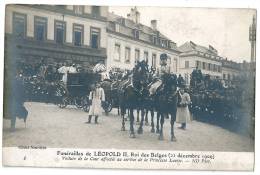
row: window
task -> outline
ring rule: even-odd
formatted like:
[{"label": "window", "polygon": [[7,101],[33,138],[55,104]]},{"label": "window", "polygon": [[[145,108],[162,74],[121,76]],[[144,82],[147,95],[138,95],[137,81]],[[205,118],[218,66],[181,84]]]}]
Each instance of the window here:
[{"label": "window", "polygon": [[163,47],[167,47],[167,40],[161,40],[161,46]]},{"label": "window", "polygon": [[158,45],[161,45],[161,40],[162,39],[158,38]]},{"label": "window", "polygon": [[148,61],[148,52],[144,52],[144,59],[147,63]]},{"label": "window", "polygon": [[223,79],[226,79],[226,74],[223,74]]},{"label": "window", "polygon": [[185,68],[189,68],[189,61],[185,61]]},{"label": "window", "polygon": [[34,19],[34,35],[35,39],[41,41],[46,40],[47,36],[47,20],[46,18],[36,17]]},{"label": "window", "polygon": [[59,21],[55,21],[55,37],[56,43],[60,43],[61,44],[65,42],[65,35],[66,27],[65,22]]},{"label": "window", "polygon": [[99,17],[100,15],[100,7],[98,6],[92,6],[92,11],[91,12],[94,17]]},{"label": "window", "polygon": [[96,28],[92,28],[91,26],[91,39],[90,37],[91,41],[91,47],[94,48],[99,48],[100,36],[100,29]]},{"label": "window", "polygon": [[155,68],[156,68],[156,54],[152,54],[152,67]]},{"label": "window", "polygon": [[84,12],[84,6],[76,5],[74,5],[73,8],[75,14],[82,15]]},{"label": "window", "polygon": [[120,61],[121,53],[120,49],[120,45],[119,44],[115,44],[115,52],[114,56],[115,54],[114,60],[116,61]]},{"label": "window", "polygon": [[134,37],[137,39],[139,39],[139,31],[136,29],[134,29]]},{"label": "window", "polygon": [[211,68],[211,63],[208,63],[208,69],[210,72]]},{"label": "window", "polygon": [[14,13],[13,16],[13,32],[14,36],[23,38],[24,37],[26,36],[26,17],[27,19],[26,15],[18,13]]},{"label": "window", "polygon": [[125,50],[125,61],[126,63],[130,63],[130,51],[131,51],[129,47],[126,47]]},{"label": "window", "polygon": [[200,61],[196,61],[196,68],[197,66],[200,70],[201,66],[201,62]]},{"label": "window", "polygon": [[116,32],[120,32],[120,25],[117,23],[115,23],[115,30]]},{"label": "window", "polygon": [[217,65],[214,64],[213,67],[213,71],[216,72],[217,72]]},{"label": "window", "polygon": [[75,46],[81,46],[83,43],[83,37],[84,29],[83,25],[79,25],[75,24],[73,26],[73,41]]},{"label": "window", "polygon": [[221,72],[221,66],[218,66],[218,72]]},{"label": "window", "polygon": [[230,74],[226,75],[228,76],[228,80],[230,80],[231,76],[230,78]]},{"label": "window", "polygon": [[202,64],[202,69],[206,69],[206,63],[204,61]]},{"label": "window", "polygon": [[140,50],[136,49],[135,50],[135,62],[139,61],[140,59]]},{"label": "window", "polygon": [[153,44],[157,45],[156,44],[156,36],[152,36],[152,40]]}]

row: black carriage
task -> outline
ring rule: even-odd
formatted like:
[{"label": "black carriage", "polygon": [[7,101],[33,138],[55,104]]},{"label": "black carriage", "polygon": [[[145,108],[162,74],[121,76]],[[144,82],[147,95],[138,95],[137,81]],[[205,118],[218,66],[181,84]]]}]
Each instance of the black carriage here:
[{"label": "black carriage", "polygon": [[61,87],[60,91],[60,95],[61,97],[59,102],[58,105],[60,108],[64,108],[68,105],[74,105],[79,108],[83,108],[87,112],[89,108],[89,103],[88,96],[91,90],[91,85],[96,83],[96,82],[100,81],[100,75],[92,73],[68,73],[67,78],[67,85],[63,84]]}]

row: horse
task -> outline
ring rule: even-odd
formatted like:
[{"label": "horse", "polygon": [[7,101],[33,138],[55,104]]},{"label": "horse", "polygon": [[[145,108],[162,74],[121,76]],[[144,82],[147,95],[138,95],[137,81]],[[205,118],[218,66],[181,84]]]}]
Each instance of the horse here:
[{"label": "horse", "polygon": [[[118,93],[119,97],[119,103],[122,119],[122,126],[121,130],[125,132],[125,118],[124,116],[126,112],[126,109],[130,110],[129,111],[130,117],[129,115],[130,121],[130,138],[135,138],[134,126],[134,116],[133,111],[141,106],[143,98],[143,96],[142,92],[144,88],[147,83],[148,71],[148,66],[146,61],[138,61],[135,67],[133,68],[132,73],[128,74],[128,75],[126,79],[120,82]],[[139,127],[138,132],[138,133],[142,133],[142,128]],[[144,115],[143,111],[141,115]],[[141,122],[142,123],[143,119]]]},{"label": "horse", "polygon": [[[171,116],[170,120],[171,128],[171,141],[176,141],[176,138],[174,134],[174,123],[176,119],[177,107],[178,100],[177,89],[177,76],[173,74],[164,74],[162,77],[162,84],[157,91],[155,95],[155,102],[156,100],[155,106],[157,113],[157,120],[156,133],[160,133],[159,134],[158,140],[163,140],[164,139],[163,134],[163,128],[165,116],[170,114]],[[159,122],[160,120],[160,124],[159,126]]]}]

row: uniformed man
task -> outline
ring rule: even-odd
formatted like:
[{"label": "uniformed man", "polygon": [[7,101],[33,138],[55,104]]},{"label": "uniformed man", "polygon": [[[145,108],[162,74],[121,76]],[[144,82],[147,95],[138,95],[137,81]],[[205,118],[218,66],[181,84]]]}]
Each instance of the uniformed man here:
[{"label": "uniformed man", "polygon": [[157,77],[159,78],[163,77],[161,76],[165,74],[165,73],[170,74],[170,66],[167,65],[167,58],[168,58],[167,54],[164,53],[160,55],[160,65],[157,70]]},{"label": "uniformed man", "polygon": [[156,73],[156,77],[159,79],[149,87],[151,87],[149,90],[149,91],[152,96],[161,85],[162,83],[162,79],[163,75],[167,73],[168,74],[170,74],[170,68],[167,64],[167,58],[168,58],[167,54],[164,53],[160,55],[160,66],[157,68]]}]

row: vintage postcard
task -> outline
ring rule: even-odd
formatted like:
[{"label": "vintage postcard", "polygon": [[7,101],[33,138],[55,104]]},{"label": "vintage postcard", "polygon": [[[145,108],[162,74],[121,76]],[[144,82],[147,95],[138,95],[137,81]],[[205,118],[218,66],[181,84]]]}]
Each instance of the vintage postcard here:
[{"label": "vintage postcard", "polygon": [[207,170],[254,171],[255,120],[255,93],[256,29],[257,18],[255,9],[155,7],[135,6],[107,6],[85,5],[7,4],[5,14],[4,83],[3,146],[3,166],[58,167],[102,168],[137,169]]}]

